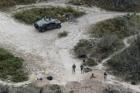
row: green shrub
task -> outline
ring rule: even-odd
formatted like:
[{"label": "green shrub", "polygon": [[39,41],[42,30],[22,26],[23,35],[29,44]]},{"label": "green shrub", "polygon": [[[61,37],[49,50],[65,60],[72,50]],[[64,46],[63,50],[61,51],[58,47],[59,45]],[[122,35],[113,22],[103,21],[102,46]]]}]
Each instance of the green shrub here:
[{"label": "green shrub", "polygon": [[84,5],[84,0],[70,0],[69,3],[76,5]]},{"label": "green shrub", "polygon": [[98,58],[97,59],[99,63],[102,59],[103,59],[107,57],[116,51],[117,51],[122,48],[124,44],[123,43],[117,36],[113,35],[107,35],[109,36],[105,36],[98,41],[100,42],[97,42],[95,47],[94,50],[91,50],[90,57]]},{"label": "green shrub", "polygon": [[140,81],[140,44],[139,46],[140,42],[140,39],[137,39],[135,43],[134,41],[131,46],[127,49],[121,53],[116,55],[110,60],[109,60],[107,64],[108,68],[108,71],[112,72],[114,75],[118,76],[127,81],[135,82],[139,83]]},{"label": "green shrub", "polygon": [[24,60],[20,58],[16,57],[10,53],[6,50],[2,48],[0,48],[0,78],[4,80],[7,80],[8,79],[14,82],[19,82],[27,80],[27,79],[26,75],[27,76],[25,72],[24,73],[23,69],[22,65],[23,67],[23,62]]},{"label": "green shrub", "polygon": [[38,0],[15,0],[16,4],[27,4],[34,3]]},{"label": "green shrub", "polygon": [[[90,41],[91,40],[87,40],[84,39],[80,40],[74,48],[74,52],[77,57],[80,58],[81,55],[88,55],[91,50],[93,49],[92,44]],[[94,42],[94,41],[93,40],[93,42]]]},{"label": "green shrub", "polygon": [[130,35],[138,33],[138,32],[140,29],[140,16],[134,14],[132,15],[128,15],[124,16],[111,19],[106,20],[98,23],[95,25],[91,25],[91,27],[89,29],[91,35],[95,37],[102,37],[108,35],[118,35],[116,36],[120,38],[120,39],[130,36]]},{"label": "green shrub", "polygon": [[14,16],[17,20],[24,22],[28,24],[32,24],[39,19],[45,16],[47,17],[51,17],[56,18],[63,22],[67,20],[66,19],[65,14],[71,14],[75,17],[77,18],[78,17],[83,15],[84,13],[80,11],[76,10],[71,7],[50,7],[48,8],[35,8],[19,12],[15,13]]},{"label": "green shrub", "polygon": [[134,11],[132,12],[138,11],[139,12],[140,11],[139,6],[140,8],[140,1],[138,0],[71,0],[68,2],[76,5],[80,5],[95,6],[100,7],[108,10],[123,11]]},{"label": "green shrub", "polygon": [[10,7],[15,5],[18,4],[26,4],[35,3],[37,1],[35,0],[0,0],[0,8]]},{"label": "green shrub", "polygon": [[93,6],[95,1],[96,0],[70,0],[69,3],[76,5],[82,5]]},{"label": "green shrub", "polygon": [[59,33],[58,34],[59,39],[60,38],[65,37],[68,35],[68,32],[64,31]]},{"label": "green shrub", "polygon": [[109,10],[122,11],[140,11],[139,8],[138,10],[139,5],[137,5],[139,2],[140,5],[140,2],[137,1],[139,0],[93,0],[96,2],[94,4],[98,6],[99,7]]},{"label": "green shrub", "polygon": [[[82,56],[80,55],[84,55],[88,56],[88,61],[87,63],[91,66],[97,65],[95,64],[98,62],[101,62],[101,60],[107,57],[113,53],[114,52],[122,48],[123,47],[123,43],[120,39],[116,38],[118,37],[113,35],[108,36],[110,35],[106,36],[97,41],[95,40],[80,40],[76,46],[74,47],[74,51],[75,55],[79,58]],[[90,60],[92,59],[96,59],[97,62],[93,61],[95,60]]]},{"label": "green shrub", "polygon": [[91,58],[87,59],[88,60],[84,63],[83,64],[83,65],[93,67],[91,66],[96,66],[97,65],[97,61],[96,63],[94,59],[89,59]]}]

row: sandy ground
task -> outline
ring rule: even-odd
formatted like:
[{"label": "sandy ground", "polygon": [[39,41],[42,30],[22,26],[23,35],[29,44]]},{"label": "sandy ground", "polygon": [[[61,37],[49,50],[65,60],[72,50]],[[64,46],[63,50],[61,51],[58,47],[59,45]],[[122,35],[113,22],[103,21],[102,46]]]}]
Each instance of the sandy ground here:
[{"label": "sandy ground", "polygon": [[[88,26],[89,26],[98,22],[101,21],[118,16],[125,14],[123,13],[111,12],[107,12],[99,9],[97,8],[86,8],[82,7],[81,9],[86,10],[87,14],[79,18],[78,18],[76,23],[66,22],[62,24],[62,28],[45,32],[46,33],[40,33],[34,29],[35,28],[31,25],[26,25],[17,21],[12,18],[10,13],[6,13],[0,12],[0,46],[8,49],[14,53],[18,56],[23,57],[25,60],[25,67],[28,72],[29,72],[30,80],[26,82],[20,83],[14,85],[20,85],[32,82],[32,80],[36,80],[36,78],[43,77],[44,80],[48,75],[52,75],[54,78],[54,80],[50,82],[46,81],[47,83],[64,84],[65,84],[70,81],[80,81],[85,79],[89,77],[90,73],[86,74],[81,74],[80,72],[80,68],[81,60],[75,59],[72,53],[72,49],[80,39],[87,38],[88,38],[87,31],[86,33]],[[68,32],[68,36],[64,38],[58,38],[58,33],[63,31],[67,31]],[[76,69],[76,73],[72,74],[72,64],[76,64],[77,68]],[[46,4],[42,3],[34,5],[35,6],[42,5],[42,4],[46,6],[49,5],[54,5],[56,4],[51,2]],[[97,72],[101,70],[100,68],[102,68],[102,64],[101,64],[95,69],[99,69]],[[126,40],[124,40],[126,47],[130,47],[129,46]],[[14,84],[12,83],[5,83],[1,81],[0,83],[9,84]],[[106,62],[109,59],[105,59],[102,63]],[[57,5],[63,5],[58,3],[57,3]],[[111,81],[111,83],[113,82],[117,82],[115,81]],[[134,87],[135,89],[134,85],[129,87]]]}]

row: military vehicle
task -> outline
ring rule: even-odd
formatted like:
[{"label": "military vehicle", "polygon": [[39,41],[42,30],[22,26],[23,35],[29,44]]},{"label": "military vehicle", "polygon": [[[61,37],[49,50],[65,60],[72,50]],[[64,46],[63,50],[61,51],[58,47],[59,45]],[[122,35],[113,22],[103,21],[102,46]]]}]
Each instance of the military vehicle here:
[{"label": "military vehicle", "polygon": [[44,17],[42,18],[36,22],[34,23],[34,27],[40,32],[44,32],[48,30],[54,29],[61,28],[61,21],[60,21],[57,19]]}]

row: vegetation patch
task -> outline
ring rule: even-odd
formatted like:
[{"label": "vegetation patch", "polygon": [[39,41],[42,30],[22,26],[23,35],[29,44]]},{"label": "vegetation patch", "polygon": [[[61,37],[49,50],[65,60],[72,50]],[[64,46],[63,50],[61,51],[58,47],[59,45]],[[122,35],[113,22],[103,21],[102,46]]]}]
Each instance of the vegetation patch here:
[{"label": "vegetation patch", "polygon": [[138,0],[70,0],[69,2],[76,5],[80,5],[95,6],[100,7],[108,10],[123,11],[134,11],[132,12],[138,11],[139,12],[140,11],[139,6],[140,8],[140,1]]},{"label": "vegetation patch", "polygon": [[23,67],[23,62],[24,60],[22,58],[16,57],[10,53],[6,50],[2,48],[0,48],[0,78],[3,80],[9,80],[13,82],[20,82],[24,81],[28,79],[26,74],[28,74],[24,72]]},{"label": "vegetation patch", "polygon": [[93,6],[95,1],[96,0],[69,0],[69,3],[76,5],[82,5]]},{"label": "vegetation patch", "polygon": [[124,16],[111,19],[109,19],[105,21],[100,22],[95,25],[91,25],[90,29],[89,30],[92,36],[95,37],[102,37],[108,35],[117,35],[118,38],[122,39],[131,35],[138,33],[138,32],[140,29],[140,16],[135,14],[130,15],[129,13],[128,15],[126,15]]},{"label": "vegetation patch", "polygon": [[99,42],[98,41],[94,50],[92,50],[92,54],[91,52],[90,57],[92,57],[96,58],[98,62],[102,62],[100,61],[102,60],[110,55],[116,51],[117,51],[122,48],[123,48],[124,45],[122,41],[115,35],[110,35],[106,36],[100,39]]},{"label": "vegetation patch", "polygon": [[0,0],[0,8],[4,8],[13,6],[19,4],[26,4],[35,3],[37,1],[35,0]]},{"label": "vegetation patch", "polygon": [[122,41],[123,38],[130,36],[139,32],[140,28],[140,16],[136,15],[137,14],[133,14],[131,15],[129,14],[124,16],[111,19],[101,22],[97,23],[96,25],[92,25],[90,28],[90,33],[92,37],[96,37],[98,39],[94,40],[80,40],[79,42],[74,48],[75,55],[79,58],[81,58],[81,56],[86,55],[87,59],[87,61],[85,65],[92,66],[98,64],[98,62],[100,62],[105,58],[106,58],[113,53],[124,47],[124,45]]},{"label": "vegetation patch", "polygon": [[80,40],[79,42],[74,48],[75,55],[79,58],[81,58],[82,55],[86,55],[87,56],[87,60],[86,61],[84,64],[84,65],[89,66],[94,66],[98,64],[98,62],[101,62],[101,60],[107,57],[111,54],[119,49],[121,49],[123,46],[123,44],[120,39],[117,38],[117,36],[107,36],[102,38],[101,38],[98,40]]},{"label": "vegetation patch", "polygon": [[140,81],[140,37],[138,37],[136,41],[135,39],[135,42],[132,43],[130,47],[121,53],[115,56],[110,60],[109,60],[107,64],[108,68],[108,71],[111,72],[115,75],[121,77],[125,80],[127,81],[131,81],[133,83],[139,83]]},{"label": "vegetation patch", "polygon": [[84,66],[89,66],[90,67],[98,65],[96,64],[98,63],[94,61],[96,60],[89,58],[88,58],[86,62],[83,63]]},{"label": "vegetation patch", "polygon": [[65,37],[68,35],[68,32],[64,31],[59,33],[58,34],[59,39],[60,38]]},{"label": "vegetation patch", "polygon": [[[83,39],[81,40],[80,40],[74,48],[74,51],[77,57],[80,58],[81,58],[82,55],[86,55],[87,56],[90,51],[91,51],[94,46],[93,46],[95,42],[94,40],[87,40]],[[93,45],[92,46],[92,44],[93,44]]]},{"label": "vegetation patch", "polygon": [[47,8],[35,8],[19,12],[15,13],[14,16],[14,17],[20,21],[24,22],[28,24],[32,24],[36,21],[40,19],[45,16],[47,17],[51,17],[56,18],[63,22],[67,20],[67,19],[65,15],[70,14],[74,17],[76,18],[81,16],[85,13],[83,12],[82,12],[71,7],[51,7]]}]

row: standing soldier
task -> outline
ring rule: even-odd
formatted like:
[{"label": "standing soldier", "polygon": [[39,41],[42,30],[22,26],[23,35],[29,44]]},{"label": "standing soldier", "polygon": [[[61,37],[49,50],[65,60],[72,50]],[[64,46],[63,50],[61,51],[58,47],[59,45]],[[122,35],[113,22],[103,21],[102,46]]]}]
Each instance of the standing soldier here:
[{"label": "standing soldier", "polygon": [[81,74],[82,74],[84,69],[84,65],[83,64],[80,66],[81,70]]},{"label": "standing soldier", "polygon": [[76,65],[74,63],[72,66],[72,72],[75,73]]},{"label": "standing soldier", "polygon": [[83,63],[87,62],[85,61],[87,60],[83,59]]},{"label": "standing soldier", "polygon": [[107,79],[107,74],[108,73],[104,72],[104,80]]},{"label": "standing soldier", "polygon": [[95,78],[96,78],[94,74],[95,73],[92,73],[90,79]]},{"label": "standing soldier", "polygon": [[63,16],[65,17],[68,22],[69,20],[69,16],[70,15],[66,14]]}]

